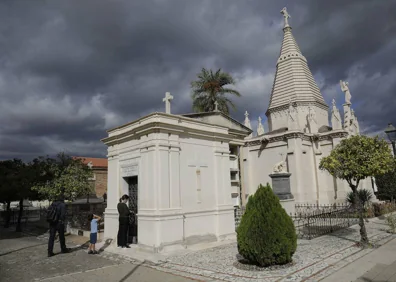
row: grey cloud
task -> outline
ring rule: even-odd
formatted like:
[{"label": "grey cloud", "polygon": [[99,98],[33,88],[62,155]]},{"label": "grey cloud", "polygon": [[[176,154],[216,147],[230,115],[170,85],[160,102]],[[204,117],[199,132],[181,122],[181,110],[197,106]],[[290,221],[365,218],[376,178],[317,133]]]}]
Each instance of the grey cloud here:
[{"label": "grey cloud", "polygon": [[[167,90],[176,96],[171,107],[175,113],[191,112],[189,83],[203,67],[226,70],[238,77],[243,97],[235,100],[238,110],[232,115],[242,122],[244,110],[248,110],[253,121],[265,112],[272,84],[262,80],[253,84],[245,74],[261,73],[264,78],[274,73],[282,37],[280,9],[286,4],[292,16],[291,21],[294,35],[314,74],[320,74],[323,79],[323,92],[333,88],[339,79],[349,79],[355,108],[363,127],[378,130],[383,124],[396,119],[396,115],[389,108],[391,96],[396,91],[394,66],[396,60],[394,52],[396,30],[394,13],[396,1],[342,0],[327,1],[307,0],[291,3],[287,1],[252,0],[245,2],[225,0],[213,1],[132,1],[78,0],[61,1],[4,1],[0,3],[0,86],[0,117],[4,124],[0,126],[1,148],[0,158],[14,154],[31,158],[31,151],[44,154],[48,151],[63,148],[79,154],[103,156],[106,149],[100,142],[109,124],[126,122],[155,110],[163,110],[162,97]],[[45,97],[52,100],[51,109],[42,108],[42,101]],[[91,105],[92,99],[101,94],[100,106]],[[377,109],[369,106],[375,96],[379,102]],[[28,142],[11,142],[22,137]],[[349,69],[360,66],[353,75]],[[367,79],[378,73],[378,80]],[[65,96],[70,97],[70,104],[65,104]],[[13,143],[14,148],[8,148],[6,143]],[[375,81],[380,81],[385,87],[378,86]]]}]

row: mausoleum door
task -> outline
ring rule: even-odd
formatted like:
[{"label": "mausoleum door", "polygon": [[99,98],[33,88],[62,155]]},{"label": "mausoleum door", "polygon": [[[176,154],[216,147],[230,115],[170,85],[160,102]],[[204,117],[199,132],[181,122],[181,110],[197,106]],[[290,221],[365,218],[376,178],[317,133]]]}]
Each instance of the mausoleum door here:
[{"label": "mausoleum door", "polygon": [[135,176],[133,177],[129,177],[128,180],[129,203],[129,208],[131,213],[130,216],[130,223],[128,235],[128,243],[132,243],[136,244],[137,242],[138,218],[137,220],[138,206],[138,178],[139,177]]}]

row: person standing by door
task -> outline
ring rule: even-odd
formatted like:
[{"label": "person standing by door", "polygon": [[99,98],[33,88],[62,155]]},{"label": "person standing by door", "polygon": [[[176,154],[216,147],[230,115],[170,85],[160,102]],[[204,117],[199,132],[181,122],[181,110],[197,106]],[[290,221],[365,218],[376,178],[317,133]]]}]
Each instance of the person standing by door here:
[{"label": "person standing by door", "polygon": [[130,248],[130,247],[127,242],[128,235],[129,221],[130,210],[126,204],[129,198],[129,196],[125,194],[121,197],[120,202],[117,206],[118,211],[119,215],[119,227],[117,239],[117,243],[118,247],[126,248]]}]

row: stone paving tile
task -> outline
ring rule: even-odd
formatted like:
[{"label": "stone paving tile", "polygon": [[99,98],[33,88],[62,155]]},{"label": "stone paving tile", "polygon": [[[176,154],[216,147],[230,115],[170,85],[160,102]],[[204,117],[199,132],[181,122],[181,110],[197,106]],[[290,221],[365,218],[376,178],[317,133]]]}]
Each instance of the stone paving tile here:
[{"label": "stone paving tile", "polygon": [[[170,257],[163,263],[152,267],[159,270],[167,270],[173,272],[178,271],[186,274],[184,276],[193,275],[197,275],[208,278],[213,278],[225,281],[318,281],[373,250],[374,249],[367,249],[363,250],[355,245],[361,239],[358,230],[358,225],[353,227],[339,231],[333,234],[324,236],[311,240],[299,240],[297,251],[293,257],[294,265],[285,269],[262,271],[246,271],[237,269],[232,264],[236,262],[237,248],[235,243],[214,248],[176,256]],[[381,221],[376,220],[366,224],[367,231],[371,242],[378,244],[383,244],[395,236],[387,233],[383,230],[384,226]]]}]

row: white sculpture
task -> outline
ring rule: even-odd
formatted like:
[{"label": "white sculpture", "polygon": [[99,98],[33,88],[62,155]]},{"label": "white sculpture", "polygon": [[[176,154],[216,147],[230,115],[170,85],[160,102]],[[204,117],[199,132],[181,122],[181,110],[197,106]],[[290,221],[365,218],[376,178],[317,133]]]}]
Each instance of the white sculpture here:
[{"label": "white sculpture", "polygon": [[263,135],[265,133],[264,128],[262,124],[262,120],[260,116],[258,119],[257,135],[260,136],[258,135]]},{"label": "white sculpture", "polygon": [[295,107],[293,107],[291,100],[290,98],[289,102],[288,115],[288,130],[298,130],[298,128],[297,111]]},{"label": "white sculpture", "polygon": [[332,102],[333,106],[332,109],[332,113],[331,122],[333,130],[341,130],[342,128],[342,122],[339,110],[338,109],[336,106],[336,102],[334,98]]},{"label": "white sculpture", "polygon": [[340,80],[340,83],[341,89],[345,94],[345,103],[347,104],[351,104],[351,99],[352,97],[350,93],[349,86],[348,87],[349,83],[348,82]]},{"label": "white sculpture", "polygon": [[279,12],[283,15],[285,23],[284,25],[285,29],[287,27],[289,27],[288,19],[292,17],[290,15],[287,11],[287,8],[285,7]]},{"label": "white sculpture", "polygon": [[164,99],[163,97],[163,102],[165,102],[166,112],[167,114],[171,114],[171,105],[170,101],[173,100],[173,96],[169,94],[171,93],[170,92],[166,92],[165,97]]},{"label": "white sculpture", "polygon": [[215,110],[216,112],[219,111],[218,108],[218,102],[216,101],[214,102],[215,108],[214,112]]},{"label": "white sculpture", "polygon": [[249,115],[247,111],[245,111],[245,118],[244,125],[247,127],[251,129],[251,124],[249,119]]},{"label": "white sculpture", "polygon": [[[249,115],[247,111],[245,111],[245,118],[244,125],[250,129],[252,129],[251,124],[249,119]],[[252,132],[248,137],[248,138],[253,137],[253,136]]]},{"label": "white sculpture", "polygon": [[283,160],[279,162],[273,167],[273,173],[286,173],[287,171],[286,166],[286,162]]},{"label": "white sculpture", "polygon": [[307,115],[308,122],[310,133],[317,133],[318,131],[318,127],[316,118],[316,114],[313,108],[309,106],[308,109],[308,117]]}]

